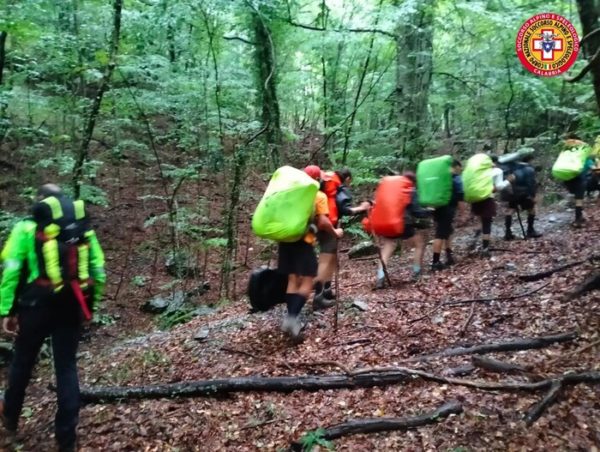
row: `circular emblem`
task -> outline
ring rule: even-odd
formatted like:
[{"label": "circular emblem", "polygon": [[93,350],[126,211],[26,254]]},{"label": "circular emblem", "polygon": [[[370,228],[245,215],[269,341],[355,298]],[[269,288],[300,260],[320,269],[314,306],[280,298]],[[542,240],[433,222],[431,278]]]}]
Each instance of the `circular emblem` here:
[{"label": "circular emblem", "polygon": [[527,20],[519,30],[516,41],[516,49],[518,57],[525,68],[537,75],[549,77],[563,74],[572,66],[576,59],[579,51],[579,38],[573,25],[561,15],[550,13],[542,13],[534,16]]}]

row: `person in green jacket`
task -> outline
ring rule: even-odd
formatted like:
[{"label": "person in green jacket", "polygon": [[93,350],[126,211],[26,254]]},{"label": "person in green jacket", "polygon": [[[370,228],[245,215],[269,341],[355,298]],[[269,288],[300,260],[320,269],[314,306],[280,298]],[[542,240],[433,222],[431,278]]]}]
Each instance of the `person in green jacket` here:
[{"label": "person in green jacket", "polygon": [[0,404],[0,419],[4,428],[12,435],[16,432],[26,391],[38,353],[45,339],[51,336],[57,389],[58,407],[55,419],[55,435],[60,451],[76,451],[76,429],[78,422],[80,401],[76,354],[83,322],[90,320],[101,299],[106,279],[104,269],[104,254],[96,236],[91,227],[82,201],[74,201],[64,195],[58,185],[46,184],[38,192],[38,201],[33,208],[33,218],[20,221],[13,228],[0,256],[3,266],[2,278],[0,284],[0,315],[4,332],[15,336],[14,356],[10,367],[7,386]]}]

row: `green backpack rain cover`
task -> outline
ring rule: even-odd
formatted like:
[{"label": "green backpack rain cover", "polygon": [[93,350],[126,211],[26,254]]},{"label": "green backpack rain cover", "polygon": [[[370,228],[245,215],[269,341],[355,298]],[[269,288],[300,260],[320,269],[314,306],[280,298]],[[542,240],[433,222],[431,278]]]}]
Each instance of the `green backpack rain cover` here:
[{"label": "green backpack rain cover", "polygon": [[312,215],[316,195],[320,185],[304,172],[289,166],[284,166],[275,171],[264,194],[255,211],[252,220],[252,227],[255,234],[260,237],[280,242],[293,242],[299,240],[306,232],[307,226]]},{"label": "green backpack rain cover", "polygon": [[487,199],[492,195],[493,191],[492,169],[493,165],[492,159],[486,154],[481,153],[473,156],[467,161],[465,168],[462,174],[462,178],[464,191],[464,198],[466,202],[473,203]]},{"label": "green backpack rain cover", "polygon": [[560,181],[568,181],[573,179],[579,175],[583,170],[591,148],[585,144],[574,149],[561,152],[558,157],[552,168],[552,174],[554,178]]},{"label": "green backpack rain cover", "polygon": [[452,195],[452,175],[451,170],[452,160],[451,156],[446,155],[421,161],[417,167],[416,175],[419,204],[424,206],[437,207],[448,205]]}]

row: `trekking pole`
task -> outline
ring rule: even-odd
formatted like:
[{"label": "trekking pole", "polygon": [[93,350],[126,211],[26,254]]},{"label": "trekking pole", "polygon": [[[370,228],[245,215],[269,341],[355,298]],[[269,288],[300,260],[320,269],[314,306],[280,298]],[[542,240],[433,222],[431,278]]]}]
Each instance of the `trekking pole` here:
[{"label": "trekking pole", "polygon": [[340,276],[339,267],[339,252],[336,246],[336,256],[335,261],[336,265],[335,278],[335,299],[334,322],[334,330],[336,333],[338,329],[339,307],[339,297],[340,299],[339,290],[339,274]]},{"label": "trekking pole", "polygon": [[524,227],[522,221],[520,213],[520,209],[518,205],[516,207],[516,212],[519,224],[522,231],[523,237],[525,241],[527,238]]}]

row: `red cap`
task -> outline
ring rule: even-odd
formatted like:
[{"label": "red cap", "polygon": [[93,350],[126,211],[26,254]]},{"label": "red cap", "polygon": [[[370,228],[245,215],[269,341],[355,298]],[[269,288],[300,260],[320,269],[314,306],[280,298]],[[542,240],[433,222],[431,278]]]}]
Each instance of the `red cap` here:
[{"label": "red cap", "polygon": [[320,179],[321,175],[321,170],[318,166],[314,165],[308,165],[304,170],[304,172],[312,178],[316,180]]}]

